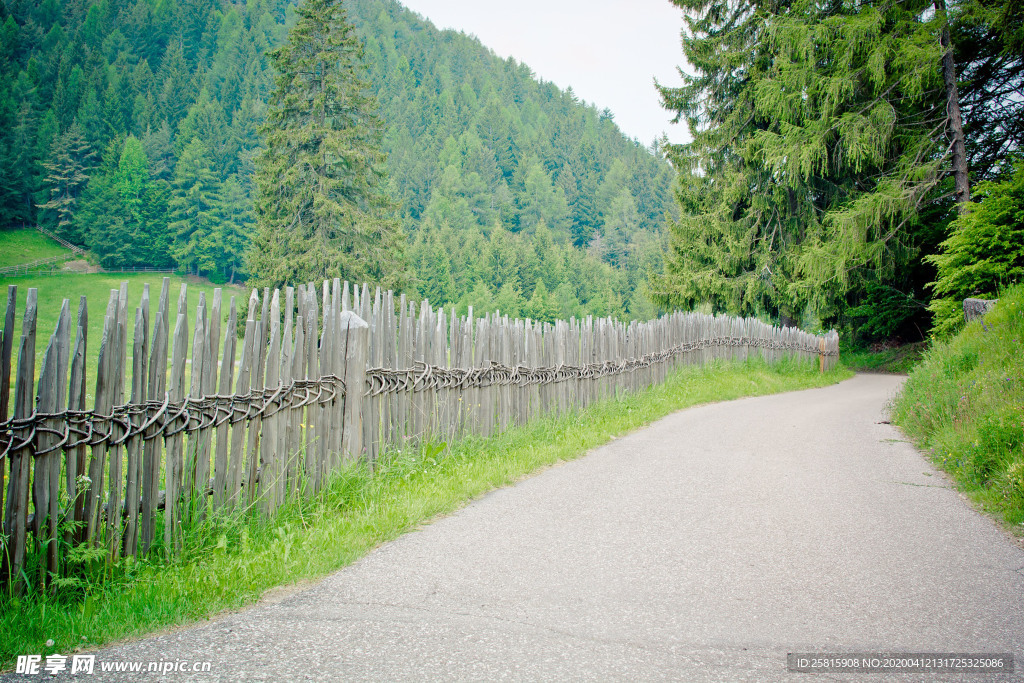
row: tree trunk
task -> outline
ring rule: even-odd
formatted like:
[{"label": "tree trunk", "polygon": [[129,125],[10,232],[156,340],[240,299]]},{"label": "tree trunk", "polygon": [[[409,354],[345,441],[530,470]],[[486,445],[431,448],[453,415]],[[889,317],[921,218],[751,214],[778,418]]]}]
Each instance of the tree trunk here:
[{"label": "tree trunk", "polygon": [[947,99],[947,111],[948,123],[947,134],[952,146],[952,168],[955,180],[955,192],[959,212],[964,212],[970,199],[969,178],[962,119],[960,107],[953,50],[947,16],[945,0],[934,0],[935,11],[947,22],[941,33],[940,44],[943,49],[942,70]]}]

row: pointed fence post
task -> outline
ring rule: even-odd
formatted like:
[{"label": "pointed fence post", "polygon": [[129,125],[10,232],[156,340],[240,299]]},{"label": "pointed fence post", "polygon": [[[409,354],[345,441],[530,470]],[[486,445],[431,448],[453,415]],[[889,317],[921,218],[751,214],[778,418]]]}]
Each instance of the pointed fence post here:
[{"label": "pointed fence post", "polygon": [[362,398],[365,391],[366,363],[369,335],[369,325],[352,311],[346,311],[341,314],[339,321],[339,336],[345,350],[345,367],[344,371],[345,393],[344,428],[342,439],[342,449],[346,461],[361,457],[364,449],[362,423]]}]

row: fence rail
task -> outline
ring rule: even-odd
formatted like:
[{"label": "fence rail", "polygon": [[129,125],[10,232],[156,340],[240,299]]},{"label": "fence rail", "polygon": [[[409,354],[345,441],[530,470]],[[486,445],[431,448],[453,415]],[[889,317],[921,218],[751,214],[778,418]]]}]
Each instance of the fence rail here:
[{"label": "fence rail", "polygon": [[[69,255],[59,255],[25,263],[17,264],[0,268],[0,276],[13,276],[21,274],[49,274],[50,271],[57,272],[57,267],[73,257]],[[42,272],[38,272],[44,269],[46,269]]]},{"label": "fence rail", "polygon": [[362,457],[373,467],[382,451],[431,439],[450,441],[469,434],[490,435],[545,413],[563,412],[659,382],[676,366],[758,354],[770,361],[793,355],[831,366],[838,356],[838,335],[813,336],[797,329],[772,327],[756,320],[678,312],[643,324],[591,318],[543,323],[493,314],[456,316],[400,296],[334,282],[252,293],[245,309],[244,336],[239,340],[235,297],[224,308],[220,289],[208,303],[202,292],[190,324],[187,289],[183,284],[173,307],[166,277],[152,316],[148,284],[133,318],[127,314],[127,283],[112,291],[103,318],[93,405],[86,407],[88,304],[82,296],[74,323],[65,299],[36,378],[37,290],[28,289],[17,355],[13,401],[10,395],[18,288],[10,285],[0,351],[0,506],[3,510],[3,582],[24,576],[30,541],[41,559],[33,583],[44,586],[64,570],[63,549],[83,543],[106,548],[109,558],[176,549],[182,523],[221,507],[256,506],[269,514],[290,496],[314,494],[341,464]]},{"label": "fence rail", "polygon": [[36,230],[47,237],[68,249],[76,256],[84,254],[85,250],[82,248],[69,242],[46,228],[37,225]]},{"label": "fence rail", "polygon": [[84,253],[83,249],[68,242],[52,232],[40,226],[36,226],[37,231],[66,248],[70,250],[71,254],[62,254],[25,263],[8,266],[0,267],[0,276],[11,276],[21,274],[51,274],[58,271],[57,266]]}]

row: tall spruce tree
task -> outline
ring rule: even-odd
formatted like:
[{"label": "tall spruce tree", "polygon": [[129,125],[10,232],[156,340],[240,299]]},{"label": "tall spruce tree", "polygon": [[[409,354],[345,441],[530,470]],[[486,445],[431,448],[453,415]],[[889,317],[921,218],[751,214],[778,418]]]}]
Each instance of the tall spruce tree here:
[{"label": "tall spruce tree", "polygon": [[73,122],[69,128],[54,141],[50,161],[42,163],[47,172],[46,183],[49,187],[50,199],[38,207],[45,212],[51,226],[64,237],[79,244],[84,243],[84,238],[75,221],[79,199],[89,178],[90,162],[95,153],[90,150],[78,122]]},{"label": "tall spruce tree", "polygon": [[266,148],[257,161],[256,190],[257,227],[247,261],[253,286],[272,286],[337,277],[397,287],[402,283],[405,268],[399,228],[385,194],[380,124],[374,112],[376,106],[361,76],[362,45],[338,0],[307,0],[295,10],[299,17],[284,46],[268,53],[277,74],[263,130]]},{"label": "tall spruce tree", "polygon": [[[955,133],[958,109],[950,103],[947,16],[932,0],[914,0],[885,4],[758,0],[673,0],[686,14],[687,29],[682,49],[695,74],[685,76],[682,88],[661,88],[664,105],[688,122],[694,140],[668,153],[682,173],[677,194],[683,216],[672,225],[665,275],[653,281],[654,300],[665,307],[709,301],[719,310],[777,314],[785,323],[808,310],[835,321],[869,285],[890,289],[921,287],[927,281],[908,284],[902,274],[938,241],[920,225],[919,216],[925,205],[949,204],[949,195],[938,185],[956,170],[958,193],[967,198],[962,176],[963,138]],[[923,308],[911,291],[903,291],[904,317]]]}]

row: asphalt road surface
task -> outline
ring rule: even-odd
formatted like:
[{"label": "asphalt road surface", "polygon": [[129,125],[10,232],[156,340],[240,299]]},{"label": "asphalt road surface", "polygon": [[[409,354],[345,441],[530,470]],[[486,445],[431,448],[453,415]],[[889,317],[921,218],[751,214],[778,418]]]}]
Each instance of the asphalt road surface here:
[{"label": "asphalt road surface", "polygon": [[[311,681],[526,680],[832,681],[1024,680],[1024,550],[987,519],[975,512],[896,428],[884,423],[886,406],[902,380],[896,376],[863,375],[829,388],[747,399],[686,410],[507,489],[494,491],[461,511],[377,549],[361,561],[308,589],[202,625],[97,652],[98,662],[210,662],[206,674],[95,674],[79,680]],[[1013,653],[1017,674],[808,674],[787,671],[787,652]]]}]

